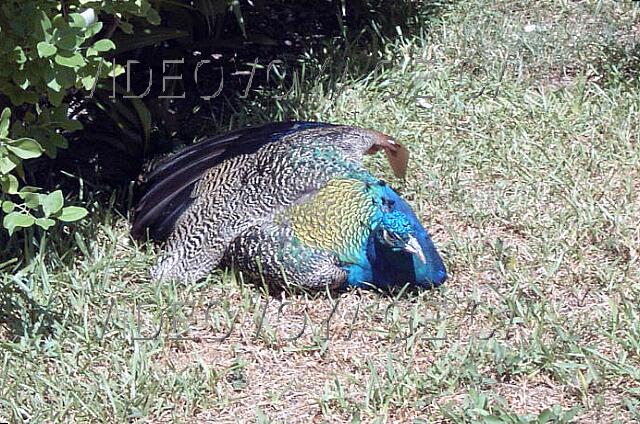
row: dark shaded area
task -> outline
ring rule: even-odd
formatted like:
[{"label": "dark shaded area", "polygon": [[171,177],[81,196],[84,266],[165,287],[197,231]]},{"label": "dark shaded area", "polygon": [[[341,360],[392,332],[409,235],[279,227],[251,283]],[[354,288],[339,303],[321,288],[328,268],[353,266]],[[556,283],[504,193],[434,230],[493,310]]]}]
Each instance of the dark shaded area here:
[{"label": "dark shaded area", "polygon": [[605,52],[601,60],[597,63],[598,67],[598,73],[607,77],[603,81],[604,85],[623,83],[621,84],[636,87],[640,85],[640,43],[636,42],[632,43],[613,43],[605,45]]},{"label": "dark shaded area", "polygon": [[[208,15],[199,10],[180,8],[160,11],[163,20],[160,28],[167,33],[180,31],[181,36],[139,48],[129,48],[143,43],[144,35],[127,36],[116,30],[112,38],[126,50],[111,59],[124,66],[128,60],[139,61],[130,68],[130,96],[149,92],[142,99],[126,99],[127,76],[116,77],[117,89],[116,100],[109,99],[113,92],[112,81],[103,81],[90,99],[85,91],[76,93],[70,98],[75,117],[84,124],[84,130],[67,135],[71,142],[70,149],[60,151],[58,159],[31,166],[33,184],[51,189],[60,186],[68,193],[78,191],[78,176],[87,184],[108,194],[114,189],[121,190],[138,177],[144,163],[160,154],[175,150],[176,146],[232,128],[272,121],[276,102],[301,102],[299,96],[284,96],[278,99],[260,99],[260,117],[246,107],[256,100],[255,92],[266,90],[286,94],[291,86],[294,72],[308,65],[331,63],[323,72],[337,74],[333,84],[347,70],[350,75],[362,76],[373,70],[380,59],[380,50],[384,40],[414,30],[441,10],[446,1],[306,1],[240,3],[244,30],[233,11]],[[130,205],[115,202],[124,214]],[[183,78],[163,81],[163,75]],[[184,63],[163,64],[168,60],[179,60]],[[300,119],[305,117],[284,116],[283,119]],[[165,98],[161,96],[179,96],[184,98]],[[148,26],[154,32],[159,28]]]},{"label": "dark shaded area", "polygon": [[10,332],[14,338],[19,337],[24,334],[32,334],[36,333],[45,335],[50,334],[54,331],[53,326],[55,322],[63,318],[63,314],[59,305],[42,305],[32,299],[29,294],[23,288],[12,283],[4,284],[0,284],[0,325]]}]

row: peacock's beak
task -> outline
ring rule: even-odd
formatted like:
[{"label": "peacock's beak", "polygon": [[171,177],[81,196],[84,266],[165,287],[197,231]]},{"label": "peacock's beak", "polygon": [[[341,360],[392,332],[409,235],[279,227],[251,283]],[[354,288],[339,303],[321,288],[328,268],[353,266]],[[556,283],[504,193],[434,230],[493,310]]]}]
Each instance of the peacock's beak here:
[{"label": "peacock's beak", "polygon": [[421,246],[416,237],[410,236],[409,239],[403,249],[407,252],[417,256],[420,261],[424,264],[426,263],[426,258]]}]

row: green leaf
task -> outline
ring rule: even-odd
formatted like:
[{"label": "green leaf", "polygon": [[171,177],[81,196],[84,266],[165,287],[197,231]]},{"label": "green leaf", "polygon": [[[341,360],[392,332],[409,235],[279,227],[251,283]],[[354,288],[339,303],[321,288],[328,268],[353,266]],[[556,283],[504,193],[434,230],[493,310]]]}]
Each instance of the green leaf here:
[{"label": "green leaf", "polygon": [[71,68],[76,68],[84,66],[85,61],[82,55],[78,52],[74,52],[71,56],[64,56],[60,54],[56,55],[54,60],[59,65]]},{"label": "green leaf", "polygon": [[62,209],[64,201],[63,195],[61,190],[57,190],[53,192],[44,196],[41,200],[41,204],[46,217],[48,217],[56,213]]},{"label": "green leaf", "polygon": [[96,81],[95,77],[91,75],[82,78],[81,81],[82,85],[85,90],[89,91],[93,88]]},{"label": "green leaf", "polygon": [[148,9],[146,17],[149,23],[153,25],[160,25],[161,21],[161,18],[159,14],[155,9],[151,8]]},{"label": "green leaf", "polygon": [[55,225],[55,221],[51,219],[47,218],[37,218],[35,222],[38,226],[46,230],[48,230],[51,226]]},{"label": "green leaf", "polygon": [[60,92],[62,89],[62,87],[55,77],[54,77],[48,81],[47,82],[47,87],[48,87],[55,92]]},{"label": "green leaf", "polygon": [[18,192],[18,188],[19,184],[17,178],[11,174],[0,176],[0,187],[2,191],[7,194],[15,194]]},{"label": "green leaf", "polygon": [[[26,177],[22,164],[22,162],[21,162],[16,165],[15,172],[20,178],[24,180]],[[13,160],[13,156],[12,154],[12,158]]]},{"label": "green leaf", "polygon": [[24,202],[27,207],[34,209],[38,207],[41,203],[41,197],[44,197],[44,195],[32,192],[25,192],[23,188],[18,194],[18,195]]},{"label": "green leaf", "polygon": [[76,73],[73,69],[66,67],[57,67],[54,72],[55,78],[64,88],[68,88],[74,85],[77,77]]},{"label": "green leaf", "polygon": [[54,28],[59,29],[57,28],[62,28],[67,25],[65,16],[61,13],[57,13],[59,14],[54,15],[52,19],[52,24]]},{"label": "green leaf", "polygon": [[78,48],[81,43],[78,39],[77,35],[81,30],[77,28],[66,28],[56,32],[55,41],[56,46],[60,49],[65,50],[69,52],[73,52]]},{"label": "green leaf", "polygon": [[[62,128],[68,131],[77,131],[82,129],[83,127],[81,122],[76,119],[64,119],[60,124]],[[64,146],[66,149],[66,139],[64,142]]]},{"label": "green leaf", "polygon": [[47,34],[51,29],[52,25],[51,21],[45,12],[43,11],[41,15],[40,24],[43,31],[43,33]]},{"label": "green leaf", "polygon": [[65,92],[66,91],[62,90],[58,92],[51,90],[49,90],[48,95],[48,99],[51,103],[52,105],[57,106],[61,105],[62,102],[64,98]]},{"label": "green leaf", "polygon": [[70,27],[75,28],[83,28],[87,25],[86,24],[85,20],[81,14],[77,13],[72,13],[68,16],[71,18],[71,22],[69,23]]},{"label": "green leaf", "polygon": [[7,174],[16,168],[17,164],[10,156],[6,156],[4,157],[0,157],[0,174]]},{"label": "green leaf", "polygon": [[57,148],[61,148],[64,149],[68,148],[68,143],[66,139],[60,134],[55,133],[50,136],[50,140],[51,144]]},{"label": "green leaf", "polygon": [[102,22],[97,21],[99,22],[96,22],[90,26],[85,30],[85,35],[87,38],[91,38],[97,34],[101,31],[103,26]]},{"label": "green leaf", "polygon": [[[19,81],[19,86],[22,90],[26,90],[29,88],[30,84],[30,82],[28,78],[24,77],[24,78],[20,83]],[[17,80],[16,82],[18,82]]]},{"label": "green leaf", "polygon": [[35,222],[35,218],[29,214],[22,213],[18,212],[12,212],[4,216],[3,222],[3,226],[12,234],[16,228],[24,228],[31,227]]},{"label": "green leaf", "polygon": [[61,214],[57,217],[60,221],[69,222],[76,221],[81,219],[85,217],[88,213],[88,211],[81,207],[69,206],[63,208]]},{"label": "green leaf", "polygon": [[38,53],[41,58],[45,58],[50,57],[57,53],[57,48],[56,46],[52,44],[47,42],[42,41],[37,44],[37,49]]},{"label": "green leaf", "polygon": [[93,50],[94,49],[99,52],[106,52],[111,50],[115,50],[116,46],[115,45],[111,40],[107,39],[102,39],[97,41],[96,41],[93,46]]},{"label": "green leaf", "polygon": [[8,137],[9,131],[11,111],[9,108],[4,108],[1,115],[0,116],[0,139],[5,139]]},{"label": "green leaf", "polygon": [[27,57],[22,47],[18,46],[17,46],[13,49],[12,56],[12,60],[21,65],[27,62]]},{"label": "green leaf", "polygon": [[43,150],[39,143],[32,139],[28,138],[20,138],[20,139],[9,141],[6,146],[11,152],[17,156],[22,159],[28,159],[35,158],[41,156]]},{"label": "green leaf", "polygon": [[7,200],[7,201],[2,202],[2,211],[6,214],[13,212],[13,209],[14,211],[16,205],[12,202]]},{"label": "green leaf", "polygon": [[117,77],[126,73],[124,66],[120,65],[121,64],[116,64],[116,66],[112,68],[109,64],[110,69],[108,73],[107,72],[107,76],[113,78],[113,77]]}]

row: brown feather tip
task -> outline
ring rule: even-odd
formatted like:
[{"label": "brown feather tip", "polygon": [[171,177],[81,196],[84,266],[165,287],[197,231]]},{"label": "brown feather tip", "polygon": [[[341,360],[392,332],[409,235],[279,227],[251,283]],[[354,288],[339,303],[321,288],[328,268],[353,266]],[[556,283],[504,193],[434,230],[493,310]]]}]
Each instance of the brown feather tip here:
[{"label": "brown feather tip", "polygon": [[388,161],[396,177],[404,179],[406,177],[409,158],[409,153],[407,149],[396,141],[391,137],[385,134],[376,131],[372,131],[375,138],[374,145],[366,153],[371,154],[378,152],[380,150],[384,150]]}]

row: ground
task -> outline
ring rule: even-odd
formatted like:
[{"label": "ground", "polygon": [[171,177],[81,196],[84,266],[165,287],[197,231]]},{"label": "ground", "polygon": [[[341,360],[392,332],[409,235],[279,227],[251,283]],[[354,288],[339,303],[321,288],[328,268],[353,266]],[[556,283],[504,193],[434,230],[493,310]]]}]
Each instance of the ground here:
[{"label": "ground", "polygon": [[297,101],[278,103],[285,115],[381,129],[407,145],[412,154],[407,181],[394,180],[382,157],[368,162],[373,173],[385,178],[411,202],[443,255],[451,277],[441,289],[389,294],[357,290],[344,293],[267,293],[222,271],[195,285],[152,283],[147,274],[157,255],[153,247],[136,245],[129,239],[127,218],[108,210],[66,234],[58,245],[47,244],[21,272],[2,274],[0,337],[0,421],[21,422],[398,422],[577,423],[630,422],[640,419],[640,226],[640,79],[640,9],[635,2],[523,0],[443,2],[440,12],[413,32],[388,41],[382,58],[389,61],[366,75],[344,72],[334,91],[327,91],[326,78],[305,78],[295,93]]}]

